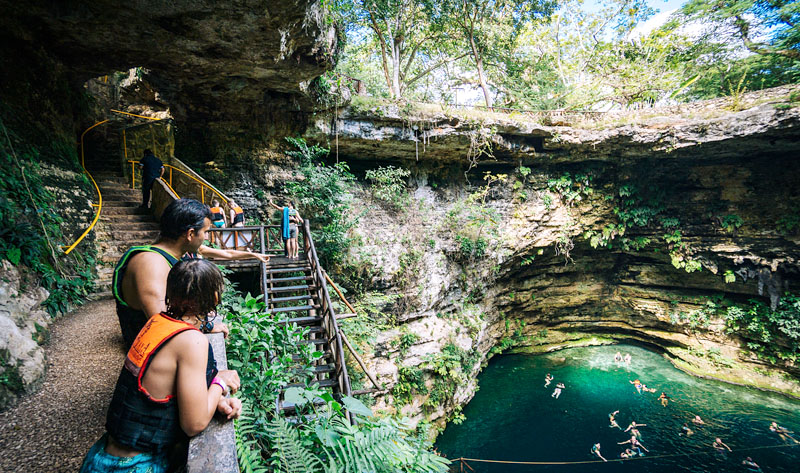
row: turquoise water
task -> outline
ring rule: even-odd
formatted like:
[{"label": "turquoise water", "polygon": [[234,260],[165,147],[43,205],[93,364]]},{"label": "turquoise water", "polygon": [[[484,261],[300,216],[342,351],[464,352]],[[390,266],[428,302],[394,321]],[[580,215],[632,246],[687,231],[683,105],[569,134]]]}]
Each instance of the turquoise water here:
[{"label": "turquoise water", "polygon": [[[748,471],[740,462],[749,455],[766,472],[800,473],[800,446],[775,447],[787,444],[768,429],[771,421],[800,433],[800,403],[777,394],[692,377],[676,369],[660,355],[635,346],[616,346],[576,348],[543,355],[507,355],[494,358],[479,377],[480,390],[464,410],[467,419],[460,425],[450,424],[436,442],[437,449],[448,458],[461,457],[500,460],[551,462],[579,462],[597,460],[589,451],[599,441],[602,455],[608,460],[617,459],[626,446],[616,444],[631,437],[618,429],[609,427],[608,414],[619,409],[615,420],[624,430],[632,420],[648,426],[639,428],[642,444],[651,452],[632,461],[547,466],[469,463],[475,472],[521,472],[558,471],[581,472],[607,471],[652,472],[735,472]],[[616,351],[632,354],[631,368],[618,367],[614,360]],[[716,436],[733,449],[733,453],[719,454],[711,447]],[[638,379],[657,392],[639,394],[629,380]],[[564,382],[565,388],[558,399],[551,397],[557,382]],[[663,390],[672,399],[665,408],[657,398]],[[680,434],[685,421],[695,433],[690,438]],[[700,415],[707,425],[696,426],[690,422],[694,415]],[[543,387],[547,372],[555,378],[548,388]]]}]

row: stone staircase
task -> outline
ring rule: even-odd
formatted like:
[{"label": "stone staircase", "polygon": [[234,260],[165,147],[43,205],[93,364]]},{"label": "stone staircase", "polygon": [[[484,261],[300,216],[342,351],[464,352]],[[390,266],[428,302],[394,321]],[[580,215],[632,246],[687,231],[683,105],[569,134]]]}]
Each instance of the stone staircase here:
[{"label": "stone staircase", "polygon": [[149,210],[141,209],[141,191],[132,189],[123,176],[118,159],[118,150],[101,149],[99,155],[115,158],[86,163],[88,168],[97,183],[103,198],[103,204],[101,216],[95,228],[96,238],[96,245],[98,249],[96,292],[98,297],[111,297],[111,285],[114,267],[126,249],[132,246],[153,243],[159,235],[158,223]]}]

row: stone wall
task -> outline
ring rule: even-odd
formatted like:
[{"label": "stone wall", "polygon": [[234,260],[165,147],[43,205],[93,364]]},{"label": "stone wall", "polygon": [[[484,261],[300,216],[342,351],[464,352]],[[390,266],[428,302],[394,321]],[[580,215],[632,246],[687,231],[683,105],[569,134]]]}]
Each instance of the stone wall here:
[{"label": "stone wall", "polygon": [[6,260],[0,262],[0,278],[3,282],[0,286],[0,410],[14,403],[19,395],[32,392],[40,386],[44,379],[46,368],[45,352],[42,346],[49,338],[50,317],[40,304],[50,295],[43,288],[35,286],[35,282]]}]

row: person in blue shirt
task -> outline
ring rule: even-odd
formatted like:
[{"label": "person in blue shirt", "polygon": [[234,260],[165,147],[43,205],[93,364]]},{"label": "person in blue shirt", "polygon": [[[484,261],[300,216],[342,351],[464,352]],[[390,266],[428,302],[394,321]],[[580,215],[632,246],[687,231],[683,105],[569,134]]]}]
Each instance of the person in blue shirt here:
[{"label": "person in blue shirt", "polygon": [[146,149],[144,152],[139,164],[142,168],[142,191],[143,197],[141,207],[144,208],[150,208],[150,203],[151,191],[155,180],[161,178],[164,172],[164,167],[162,161],[156,157],[150,149]]}]

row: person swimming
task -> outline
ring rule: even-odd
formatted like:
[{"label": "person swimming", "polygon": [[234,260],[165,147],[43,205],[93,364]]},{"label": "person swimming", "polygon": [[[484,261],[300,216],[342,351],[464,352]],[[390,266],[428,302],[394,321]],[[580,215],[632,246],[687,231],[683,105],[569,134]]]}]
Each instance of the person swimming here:
[{"label": "person swimming", "polygon": [[732,452],[731,448],[724,443],[720,438],[715,438],[715,440],[712,445],[712,446],[717,452],[722,453],[723,453],[724,455],[726,448],[728,452]]},{"label": "person swimming", "polygon": [[638,379],[631,381],[629,379],[629,383],[633,384],[635,387],[638,393],[641,394],[642,390],[642,386],[643,386],[640,380]]},{"label": "person swimming", "polygon": [[630,458],[634,456],[634,452],[629,448],[627,448],[620,454],[620,458],[625,459],[626,459]]},{"label": "person swimming", "polygon": [[751,457],[748,457],[742,461],[742,465],[746,467],[749,471],[758,472],[762,471],[760,467]]},{"label": "person swimming", "polygon": [[704,425],[705,423],[699,415],[695,415],[693,419],[692,418],[692,422],[698,425]]},{"label": "person swimming", "polygon": [[616,427],[617,428],[621,430],[621,428],[618,424],[615,419],[616,414],[618,414],[619,410],[612,412],[608,415],[610,424],[609,427],[612,428]]},{"label": "person swimming", "polygon": [[624,362],[626,366],[627,367],[629,368],[631,364],[632,358],[630,354],[628,353],[626,353],[624,357]]},{"label": "person swimming", "polygon": [[666,407],[667,406],[670,399],[669,396],[667,396],[665,392],[662,392],[658,399],[661,401],[662,406]]},{"label": "person swimming", "polygon": [[773,432],[778,434],[782,440],[782,441],[787,442],[787,438],[792,441],[796,444],[800,444],[800,442],[791,435],[795,432],[789,430],[784,427],[780,426],[774,421],[770,424],[769,430]]},{"label": "person swimming", "polygon": [[632,449],[638,452],[640,456],[642,455],[641,450],[642,449],[649,453],[648,449],[642,445],[636,437],[632,435],[630,439],[626,441],[617,443],[620,445],[625,444],[630,444]]},{"label": "person swimming", "polygon": [[634,421],[629,424],[629,426],[623,431],[626,432],[627,432],[633,429],[634,430],[638,427],[643,426],[647,426],[647,424],[638,424]]},{"label": "person swimming", "polygon": [[545,382],[544,387],[547,388],[551,383],[554,378],[550,373],[548,373],[545,378]]},{"label": "person swimming", "polygon": [[595,443],[591,449],[591,453],[595,455],[601,459],[605,462],[607,462],[607,461],[602,455],[600,451],[601,445],[600,447],[600,443]]},{"label": "person swimming", "polygon": [[614,360],[618,367],[619,367],[623,360],[623,358],[621,352],[617,351],[614,357]]},{"label": "person swimming", "polygon": [[556,387],[551,397],[558,399],[562,391],[565,387],[564,383],[559,382],[556,386]]},{"label": "person swimming", "polygon": [[694,433],[688,425],[688,423],[684,423],[682,427],[681,428],[681,433],[678,435],[684,435],[687,437],[692,436]]}]

